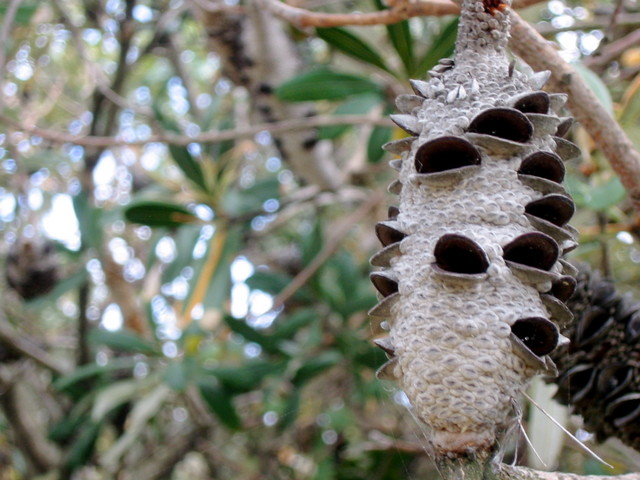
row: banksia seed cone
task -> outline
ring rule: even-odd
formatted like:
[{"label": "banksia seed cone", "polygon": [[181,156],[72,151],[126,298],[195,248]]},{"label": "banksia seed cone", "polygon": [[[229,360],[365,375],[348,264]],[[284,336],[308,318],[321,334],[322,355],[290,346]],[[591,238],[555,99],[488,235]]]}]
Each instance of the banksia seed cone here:
[{"label": "banksia seed cone", "polygon": [[628,296],[622,296],[617,293],[612,282],[602,278],[598,273],[581,267],[576,291],[567,304],[574,314],[574,320],[565,332],[572,342],[554,351],[553,358],[558,364],[559,375],[555,380],[558,385],[557,400],[573,407],[574,411],[583,417],[587,429],[595,433],[598,440],[603,441],[610,437],[617,437],[633,448],[640,449],[640,362],[640,303],[634,301]]},{"label": "banksia seed cone", "polygon": [[454,60],[444,59],[431,73],[431,81],[411,81],[416,95],[401,95],[396,102],[401,113],[391,118],[412,137],[389,143],[384,148],[401,157],[390,164],[400,175],[388,190],[399,195],[399,207],[391,207],[388,219],[376,225],[376,233],[384,248],[370,259],[373,265],[381,268],[370,275],[381,300],[370,312],[377,343],[391,359],[379,370],[379,377],[395,379],[407,395],[417,418],[429,428],[431,446],[438,455],[490,449],[509,420],[516,399],[531,377],[540,372],[556,370],[548,355],[560,340],[558,326],[572,316],[562,301],[572,293],[574,269],[558,257],[576,246],[575,233],[567,224],[575,206],[560,183],[564,176],[563,162],[579,155],[577,146],[561,138],[571,121],[557,116],[567,97],[540,91],[549,73],[523,73],[514,69],[506,53],[509,24],[508,5],[489,0],[464,0]]},{"label": "banksia seed cone", "polygon": [[53,289],[59,280],[59,266],[54,245],[51,241],[40,238],[33,239],[21,238],[11,246],[6,260],[5,274],[8,285],[18,293],[23,299],[28,300],[47,293]]}]

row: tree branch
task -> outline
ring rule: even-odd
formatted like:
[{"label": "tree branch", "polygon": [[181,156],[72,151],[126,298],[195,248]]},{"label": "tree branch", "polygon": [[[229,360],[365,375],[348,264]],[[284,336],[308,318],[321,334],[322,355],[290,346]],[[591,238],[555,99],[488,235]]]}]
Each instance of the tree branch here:
[{"label": "tree branch", "polygon": [[13,372],[10,367],[5,366],[0,371],[0,406],[10,426],[16,444],[36,472],[44,473],[53,469],[60,463],[61,453],[54,445],[47,440],[46,433],[43,427],[38,421],[34,413],[38,408],[32,394],[28,392],[23,372]]},{"label": "tree branch", "polygon": [[300,288],[306,284],[309,280],[317,271],[335,252],[339,247],[342,241],[352,228],[354,224],[356,224],[376,206],[382,201],[383,195],[380,191],[370,196],[370,198],[364,202],[352,213],[341,221],[339,225],[333,229],[333,235],[325,243],[323,248],[306,268],[299,273],[273,300],[273,305],[270,311],[275,311],[282,307]]},{"label": "tree branch", "polygon": [[581,475],[558,472],[548,472],[538,471],[524,467],[517,467],[508,465],[500,464],[496,470],[498,480],[640,480],[640,473],[635,473],[624,475],[603,476],[587,475]]},{"label": "tree branch", "polygon": [[0,343],[6,344],[9,348],[22,355],[33,360],[45,368],[59,375],[64,375],[70,371],[69,366],[60,362],[59,360],[53,357],[39,347],[36,342],[27,337],[25,334],[16,332],[11,326],[4,315],[0,314]]},{"label": "tree branch", "polygon": [[537,31],[513,11],[511,17],[511,32],[513,40],[510,44],[513,51],[536,70],[551,70],[550,86],[569,95],[568,107],[605,155],[627,191],[634,208],[640,212],[640,155],[626,134],[615,120],[596,98],[593,92],[579,75]]},{"label": "tree branch", "polygon": [[291,6],[278,0],[255,0],[259,5],[267,9],[277,16],[291,23],[299,28],[312,27],[329,27],[351,25],[369,25],[392,24],[412,17],[423,16],[440,16],[459,13],[459,7],[448,0],[433,0],[413,3],[405,2],[399,2],[390,9],[375,12],[361,13],[328,13],[314,12],[301,8]]},{"label": "tree branch", "polygon": [[[448,0],[432,0],[416,2],[398,1],[392,3],[391,8],[375,12],[359,13],[334,13],[314,12],[301,8],[292,6],[278,0],[255,0],[258,4],[270,11],[275,15],[291,23],[299,28],[312,27],[322,27],[377,25],[396,23],[413,17],[455,15],[459,14],[459,6]],[[513,8],[524,8],[541,2],[543,0],[517,0],[513,2]]]},{"label": "tree branch", "polygon": [[20,124],[4,114],[0,113],[0,122],[10,125],[19,130],[59,144],[68,143],[89,147],[107,147],[142,145],[154,142],[185,146],[194,143],[215,143],[243,138],[250,138],[261,132],[265,131],[276,134],[327,126],[360,124],[365,125],[394,126],[388,118],[370,115],[321,115],[303,118],[292,118],[278,122],[257,124],[246,128],[211,131],[192,136],[181,135],[164,132],[140,140],[128,141],[119,137],[88,135],[74,135],[69,133]]}]

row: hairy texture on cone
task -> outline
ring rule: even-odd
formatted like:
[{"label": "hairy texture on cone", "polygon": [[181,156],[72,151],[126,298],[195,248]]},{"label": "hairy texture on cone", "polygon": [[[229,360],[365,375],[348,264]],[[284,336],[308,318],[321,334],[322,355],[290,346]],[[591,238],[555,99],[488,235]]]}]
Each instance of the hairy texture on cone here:
[{"label": "hairy texture on cone", "polygon": [[629,295],[623,296],[616,291],[612,281],[602,278],[598,272],[589,270],[587,266],[581,266],[576,291],[567,303],[574,314],[574,320],[567,329],[566,334],[571,340],[570,344],[557,349],[553,356],[558,365],[559,375],[555,381],[558,385],[557,400],[572,407],[574,411],[584,418],[586,428],[596,434],[598,441],[603,441],[610,437],[616,437],[635,449],[640,449],[640,365],[637,361],[640,357],[640,304]]},{"label": "hairy texture on cone", "polygon": [[573,212],[573,204],[560,183],[565,173],[562,163],[580,152],[572,143],[556,136],[563,121],[557,115],[566,98],[539,91],[549,75],[545,72],[535,74],[526,66],[515,70],[506,53],[509,23],[507,4],[468,0],[463,5],[454,61],[446,58],[430,72],[431,81],[412,81],[416,95],[401,95],[396,102],[401,113],[391,118],[412,137],[388,144],[385,149],[402,157],[390,163],[400,176],[388,189],[399,196],[399,207],[376,230],[384,248],[372,258],[372,264],[382,268],[370,275],[382,301],[370,311],[375,332],[383,336],[375,341],[391,359],[378,371],[381,378],[395,379],[408,396],[416,417],[428,427],[431,446],[438,455],[490,449],[500,431],[509,424],[515,402],[529,379],[539,372],[553,372],[555,367],[547,354],[555,348],[559,340],[557,325],[570,315],[561,300],[554,295],[554,287],[568,281],[574,270],[558,257],[575,246],[575,232],[565,224]]}]

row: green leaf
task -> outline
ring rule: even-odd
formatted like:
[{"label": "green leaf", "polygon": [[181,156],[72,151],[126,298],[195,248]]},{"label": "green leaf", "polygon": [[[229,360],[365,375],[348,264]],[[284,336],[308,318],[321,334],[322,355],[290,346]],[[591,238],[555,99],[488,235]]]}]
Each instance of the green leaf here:
[{"label": "green leaf", "polygon": [[237,430],[241,429],[242,425],[241,419],[238,415],[234,406],[232,397],[220,386],[213,382],[209,383],[199,382],[199,390],[202,397],[211,410],[225,426],[233,430]]},{"label": "green leaf", "polygon": [[301,399],[299,390],[295,389],[290,392],[283,405],[280,414],[280,421],[277,427],[279,432],[281,432],[293,424],[297,417],[299,412]]},{"label": "green leaf", "polygon": [[581,63],[576,62],[571,64],[577,72],[582,78],[593,92],[600,102],[607,110],[608,112],[613,114],[613,101],[608,88],[597,74]]},{"label": "green leaf", "polygon": [[169,387],[178,392],[184,392],[188,383],[188,373],[184,361],[178,360],[174,360],[168,364],[163,373],[163,380]]},{"label": "green leaf", "polygon": [[352,57],[363,61],[389,72],[389,70],[381,56],[367,43],[363,40],[347,30],[342,28],[334,27],[332,28],[316,28],[317,36],[335,48]]},{"label": "green leaf", "polygon": [[257,182],[250,187],[245,189],[235,188],[228,190],[223,198],[222,204],[226,214],[232,216],[240,216],[250,214],[259,214],[265,211],[263,209],[264,202],[270,199],[274,199],[278,200],[280,197],[280,183],[276,177],[268,177]]},{"label": "green leaf", "polygon": [[446,25],[440,34],[434,39],[430,48],[418,64],[412,77],[423,78],[426,76],[426,72],[433,68],[440,59],[450,57],[454,50],[458,26],[458,16]]},{"label": "green leaf", "polygon": [[[213,274],[208,280],[207,290],[203,299],[203,306],[206,311],[212,309],[220,311],[224,310],[224,304],[229,298],[231,286],[231,271],[230,267],[231,263],[237,254],[241,244],[241,240],[243,233],[242,225],[230,227],[227,233],[222,250],[215,267]],[[196,292],[194,288],[195,282],[200,278],[202,270],[206,263],[202,260],[194,264],[194,273],[193,278],[190,282],[190,290],[185,302],[185,307],[190,304],[191,298]],[[204,258],[209,259],[212,254],[213,243],[210,240],[208,249]],[[219,235],[217,231],[214,235]]]},{"label": "green leaf", "polygon": [[[242,366],[222,367],[218,367],[207,370],[207,373],[220,383],[229,394],[239,394],[260,389],[263,379],[270,375],[281,375],[286,367],[287,361],[279,361],[275,362],[257,359],[246,361]],[[201,377],[201,380],[207,377]]]},{"label": "green leaf", "polygon": [[[381,98],[378,94],[366,93],[366,94],[354,96],[348,99],[337,107],[334,112],[335,115],[362,114],[369,112],[373,108],[380,103]],[[352,125],[337,125],[333,126],[323,127],[319,128],[318,137],[321,139],[335,139],[353,127]]]},{"label": "green leaf", "polygon": [[88,422],[83,424],[78,435],[69,449],[65,461],[65,467],[72,471],[82,466],[88,462],[94,451],[95,447],[102,425],[100,422]]},{"label": "green leaf", "polygon": [[[24,26],[29,24],[34,14],[40,6],[40,2],[36,1],[30,2],[23,2],[18,8],[15,14],[14,21],[17,24]],[[0,18],[4,18],[9,7],[10,2],[3,3],[0,6]]]},{"label": "green leaf", "polygon": [[199,219],[184,206],[157,201],[146,200],[142,200],[130,204],[125,208],[124,213],[126,220],[132,223],[137,223],[154,227],[177,227],[187,223],[199,221]]},{"label": "green leaf", "polygon": [[72,197],[73,205],[75,214],[78,220],[81,236],[81,242],[84,248],[91,247],[99,248],[102,243],[102,229],[100,225],[100,221],[102,210],[93,207],[87,197],[86,192],[82,192]]},{"label": "green leaf", "polygon": [[264,270],[256,270],[251,277],[246,280],[247,285],[252,289],[260,290],[266,293],[274,295],[279,293],[291,282],[292,278],[288,275],[284,273]]},{"label": "green leaf", "polygon": [[125,330],[111,331],[100,328],[95,328],[89,333],[88,340],[91,345],[96,346],[106,346],[116,351],[123,352],[140,353],[150,355],[159,355],[160,351],[154,346],[133,332]]},{"label": "green leaf", "polygon": [[324,245],[324,237],[320,221],[316,221],[311,232],[303,237],[301,240],[302,259],[303,265],[308,265],[316,256],[321,250]]},{"label": "green leaf", "polygon": [[132,358],[118,358],[111,361],[105,365],[91,364],[83,366],[70,373],[55,380],[53,384],[54,388],[61,392],[67,391],[80,382],[111,372],[122,370],[131,370],[138,361]]},{"label": "green leaf", "polygon": [[265,334],[249,325],[243,320],[236,319],[227,315],[224,319],[226,324],[232,331],[241,335],[248,341],[256,343],[269,353],[281,353],[276,340],[270,336]]},{"label": "green leaf", "polygon": [[297,370],[292,379],[292,383],[297,387],[301,387],[305,383],[326,370],[336,365],[341,361],[342,357],[338,351],[330,350],[322,353],[308,360]]},{"label": "green leaf", "polygon": [[413,40],[411,36],[408,20],[404,20],[400,22],[386,26],[389,37],[395,49],[403,63],[406,72],[409,77],[413,74],[415,67],[415,60],[413,50]]},{"label": "green leaf", "polygon": [[294,102],[322,100],[338,100],[353,95],[371,92],[380,92],[380,87],[369,79],[364,77],[334,71],[329,69],[318,69],[303,73],[288,80],[275,89],[275,93],[280,100]]},{"label": "green leaf", "polygon": [[616,205],[623,199],[627,192],[617,176],[614,176],[604,183],[590,188],[586,200],[586,206],[595,211],[604,211]]},{"label": "green leaf", "polygon": [[[415,59],[413,51],[413,41],[410,30],[408,21],[404,20],[400,22],[386,26],[387,33],[392,44],[399,56],[405,68],[405,72],[410,76],[414,72],[415,64]],[[374,4],[378,10],[385,10],[386,8],[382,0],[374,0]]]},{"label": "green leaf", "polygon": [[625,129],[630,138],[634,139],[637,149],[638,141],[637,130],[632,132],[628,132],[628,127],[635,127],[638,119],[640,116],[640,77],[636,76],[635,78],[627,88],[623,95],[622,106],[618,119],[621,124],[625,125]]},{"label": "green leaf", "polygon": [[168,145],[172,158],[188,179],[189,179],[204,192],[208,193],[209,191],[204,175],[203,171],[200,165],[193,157],[190,153],[187,147],[183,146],[173,145]]},{"label": "green leaf", "polygon": [[308,308],[295,310],[295,312],[283,318],[278,317],[272,336],[278,339],[290,339],[301,329],[318,319],[318,314],[314,309]]},{"label": "green leaf", "polygon": [[375,126],[369,137],[367,148],[367,157],[369,162],[376,163],[381,160],[385,153],[381,146],[391,140],[392,130],[390,127],[380,126]]}]

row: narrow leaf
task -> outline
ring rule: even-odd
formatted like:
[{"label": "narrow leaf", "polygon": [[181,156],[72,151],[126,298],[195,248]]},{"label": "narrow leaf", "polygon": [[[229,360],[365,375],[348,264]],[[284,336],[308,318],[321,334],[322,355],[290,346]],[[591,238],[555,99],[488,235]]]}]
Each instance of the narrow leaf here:
[{"label": "narrow leaf", "polygon": [[609,90],[600,77],[586,66],[581,63],[573,63],[572,65],[578,73],[591,89],[602,105],[606,108],[608,112],[613,113],[613,101]]},{"label": "narrow leaf", "polygon": [[413,42],[409,28],[409,24],[407,20],[404,20],[398,23],[389,25],[386,26],[389,37],[405,68],[406,73],[410,76],[414,72],[415,66],[415,62],[413,50]]},{"label": "narrow leaf", "polygon": [[157,201],[138,201],[127,206],[124,211],[124,215],[127,221],[155,227],[177,227],[187,223],[198,221],[198,218],[186,208],[180,205],[173,204]]},{"label": "narrow leaf", "polygon": [[281,353],[278,344],[277,340],[259,330],[254,329],[243,320],[239,320],[227,315],[225,318],[225,322],[232,331],[243,336],[247,341],[256,343],[269,353]]},{"label": "narrow leaf", "polygon": [[367,78],[333,71],[329,69],[319,69],[303,73],[285,82],[275,89],[275,93],[279,99],[292,102],[324,100],[338,100],[352,95],[380,91],[379,86]]},{"label": "narrow leaf", "polygon": [[342,28],[335,27],[333,28],[317,28],[316,32],[319,37],[335,48],[352,57],[361,60],[384,70],[389,72],[389,70],[381,56],[367,43],[363,40],[347,30]]},{"label": "narrow leaf", "polygon": [[[341,104],[335,109],[334,114],[338,115],[357,114],[364,114],[370,111],[376,105],[380,103],[381,99],[379,95],[370,93],[351,97]],[[334,125],[336,126],[323,127],[319,129],[318,137],[321,139],[334,139],[345,133],[347,131],[353,127],[350,125]]]},{"label": "narrow leaf", "polygon": [[90,344],[96,346],[106,346],[116,351],[147,354],[152,355],[158,355],[160,352],[152,345],[137,335],[132,332],[124,330],[118,331],[111,331],[99,328],[91,330],[88,340]]},{"label": "narrow leaf", "polygon": [[81,192],[73,197],[72,200],[75,214],[78,220],[81,236],[81,242],[84,247],[93,247],[98,248],[102,242],[102,229],[100,223],[101,210],[93,207],[87,197],[86,192]]},{"label": "narrow leaf", "polygon": [[376,126],[372,131],[369,137],[367,148],[367,157],[369,162],[376,163],[380,161],[385,153],[382,148],[383,145],[391,140],[392,133],[392,129],[384,126]]},{"label": "narrow leaf", "polygon": [[91,364],[80,367],[70,374],[59,378],[53,383],[54,388],[61,392],[65,392],[80,382],[110,372],[121,370],[129,370],[133,368],[137,362],[134,358],[118,358],[111,361],[105,365]]},{"label": "narrow leaf", "polygon": [[211,410],[226,427],[235,430],[239,430],[242,426],[242,422],[235,409],[232,397],[220,386],[213,383],[205,383],[201,382],[199,386],[200,394],[205,402]]},{"label": "narrow leaf", "polygon": [[338,363],[342,358],[338,351],[330,350],[322,353],[310,359],[299,368],[294,375],[292,382],[295,386],[299,387],[314,377]]},{"label": "narrow leaf", "polygon": [[595,211],[603,211],[617,204],[623,199],[627,192],[616,175],[601,185],[593,186],[589,189],[586,201],[586,206]]},{"label": "narrow leaf", "polygon": [[186,146],[169,145],[169,150],[173,159],[184,174],[189,179],[203,191],[208,192],[209,190],[204,175],[203,171],[200,165],[193,157]]},{"label": "narrow leaf", "polygon": [[[631,125],[635,124],[640,116],[640,76],[636,76],[624,93],[623,98],[622,107],[619,116],[620,124]],[[633,138],[635,136],[629,135]]]},{"label": "narrow leaf", "polygon": [[102,424],[99,422],[88,422],[83,424],[78,435],[68,450],[68,451],[65,461],[65,466],[72,471],[84,465],[93,454],[98,436],[100,432]]}]

